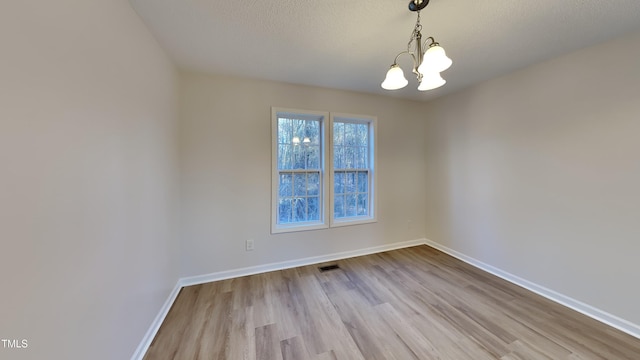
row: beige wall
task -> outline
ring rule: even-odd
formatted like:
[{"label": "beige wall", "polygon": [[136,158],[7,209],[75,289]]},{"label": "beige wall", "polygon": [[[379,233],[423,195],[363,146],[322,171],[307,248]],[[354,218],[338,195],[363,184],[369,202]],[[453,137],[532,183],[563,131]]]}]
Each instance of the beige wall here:
[{"label": "beige wall", "polygon": [[[425,200],[424,193],[425,170],[423,140],[424,122],[418,118],[424,104],[370,95],[262,81],[188,73],[182,77],[181,96],[181,138],[182,240],[182,276],[191,276],[365,248],[424,237]],[[361,114],[378,116],[378,223],[322,230],[270,235],[271,145],[271,106]],[[245,252],[245,239],[255,239],[255,251]]]},{"label": "beige wall", "polygon": [[[627,37],[541,64],[427,104],[363,94],[262,81],[188,73],[180,76],[125,0],[31,2],[8,0],[0,4],[0,260],[0,338],[29,340],[25,350],[0,350],[0,358],[122,359],[131,356],[178,278],[364,248],[426,237],[487,263],[639,324],[640,316],[635,307],[640,301],[635,263],[640,246],[637,222],[640,217],[639,104],[640,86],[640,35]],[[298,233],[270,235],[270,106],[374,115],[378,117],[378,223]],[[255,239],[255,251],[245,252],[244,240]],[[180,234],[174,222],[180,216]],[[177,92],[180,96],[179,130]]]},{"label": "beige wall", "polygon": [[20,350],[0,348],[0,359],[125,359],[131,356],[178,279],[178,248],[172,235],[177,183],[177,142],[175,129],[177,116],[177,72],[125,0],[80,1],[76,0],[40,1],[3,0],[0,4],[0,281],[0,337],[4,339],[28,339],[28,348]]},{"label": "beige wall", "polygon": [[427,207],[426,234],[428,238],[481,261],[640,325],[638,273],[637,261],[640,250],[640,33],[570,54],[485,83],[470,89],[429,103],[426,120]]}]

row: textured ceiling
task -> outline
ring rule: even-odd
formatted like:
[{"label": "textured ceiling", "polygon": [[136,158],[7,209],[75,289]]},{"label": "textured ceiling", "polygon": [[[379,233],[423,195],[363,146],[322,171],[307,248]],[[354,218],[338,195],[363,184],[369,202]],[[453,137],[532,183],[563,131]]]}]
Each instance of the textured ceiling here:
[{"label": "textured ceiling", "polygon": [[405,49],[415,22],[416,14],[407,10],[408,0],[378,0],[362,1],[328,0],[227,1],[219,0],[130,0],[134,8],[180,68],[210,73],[225,74],[381,94],[419,100],[428,100],[554,57],[631,32],[640,31],[640,0],[490,0],[433,0],[421,13],[424,37],[433,36],[446,50],[454,65],[442,75],[448,82],[443,88],[425,92],[416,91],[417,82],[410,72],[410,59],[402,56],[399,62],[409,82],[406,88],[392,92],[381,89],[380,84],[397,53]]}]

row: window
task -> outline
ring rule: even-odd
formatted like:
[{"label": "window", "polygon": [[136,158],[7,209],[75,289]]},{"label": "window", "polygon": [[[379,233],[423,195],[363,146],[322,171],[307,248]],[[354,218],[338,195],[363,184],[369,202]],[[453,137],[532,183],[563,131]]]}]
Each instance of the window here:
[{"label": "window", "polygon": [[375,118],[360,116],[344,116],[331,114],[332,132],[331,142],[332,152],[332,206],[331,225],[334,226],[375,221],[374,211],[374,183],[373,179],[374,173],[374,136]]},{"label": "window", "polygon": [[326,227],[325,205],[327,201],[324,170],[326,154],[326,147],[324,143],[325,123],[328,118],[328,113],[290,111],[273,108],[272,113],[272,135],[274,143],[272,151],[273,165],[273,186],[272,201],[274,205],[272,212],[272,233],[281,232],[322,228]]},{"label": "window", "polygon": [[375,221],[374,212],[374,144],[373,140],[375,119],[371,117],[339,115],[333,116],[328,113],[287,109],[272,108],[272,233],[317,229]]}]

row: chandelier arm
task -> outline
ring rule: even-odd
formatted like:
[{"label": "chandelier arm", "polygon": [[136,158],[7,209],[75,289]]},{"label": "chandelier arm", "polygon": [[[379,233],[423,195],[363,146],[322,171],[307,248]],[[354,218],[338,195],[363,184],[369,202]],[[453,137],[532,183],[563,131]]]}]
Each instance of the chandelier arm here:
[{"label": "chandelier arm", "polygon": [[411,38],[409,38],[409,42],[407,44],[407,52],[411,52],[411,45],[416,38],[416,34],[414,29],[414,32],[411,33]]},{"label": "chandelier arm", "polygon": [[417,69],[420,64],[418,59],[422,57],[421,56],[420,54],[417,58],[414,52],[410,51],[403,51],[399,53],[398,53],[395,58],[393,63],[392,66],[397,66],[398,60],[400,56],[404,54],[408,54],[411,58],[413,63],[412,74],[413,72],[416,76],[418,82],[421,82],[423,76]]},{"label": "chandelier arm", "polygon": [[[435,41],[435,40],[432,36],[428,36],[425,41],[423,46],[425,47],[438,46],[439,44],[439,43]],[[431,42],[428,44],[429,40]]]},{"label": "chandelier arm", "polygon": [[408,51],[403,51],[399,53],[395,57],[393,65],[397,65],[398,59],[401,55],[406,54],[404,53],[411,55],[413,57],[414,57],[412,53]]}]

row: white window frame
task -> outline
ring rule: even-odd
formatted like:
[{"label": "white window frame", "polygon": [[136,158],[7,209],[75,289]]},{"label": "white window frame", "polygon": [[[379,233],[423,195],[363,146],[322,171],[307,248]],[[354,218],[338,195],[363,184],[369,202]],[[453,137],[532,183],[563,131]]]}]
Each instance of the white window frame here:
[{"label": "white window frame", "polygon": [[[272,129],[272,139],[271,143],[272,155],[271,234],[324,229],[334,227],[372,223],[377,221],[377,213],[376,209],[377,199],[377,148],[376,144],[377,126],[377,118],[373,116],[296,109],[277,107],[271,107]],[[320,121],[320,145],[321,149],[320,180],[320,220],[314,221],[280,224],[278,222],[280,172],[296,172],[296,170],[278,170],[278,119],[282,117]],[[334,219],[334,208],[335,196],[334,191],[335,173],[333,155],[333,125],[334,121],[358,123],[368,123],[368,138],[369,182],[368,215],[347,217]]]},{"label": "white window frame", "polygon": [[[330,118],[330,114],[326,112],[274,107],[271,108],[272,128],[272,195],[271,201],[272,205],[271,234],[300,231],[324,229],[329,227],[328,217],[329,219],[329,183],[326,172],[329,155],[327,143],[327,124]],[[316,120],[320,121],[320,146],[321,150],[320,179],[320,220],[314,221],[280,224],[278,223],[280,170],[278,168],[278,118],[285,117],[309,120]],[[296,172],[294,171],[284,170],[284,172]]]},{"label": "white window frame", "polygon": [[[376,209],[377,199],[377,193],[376,189],[377,181],[377,149],[375,136],[377,133],[377,118],[373,116],[338,113],[330,113],[329,130],[329,145],[330,155],[329,159],[330,163],[329,175],[330,181],[329,187],[330,191],[330,227],[334,227],[363,224],[372,223],[377,221],[377,213]],[[333,136],[334,122],[357,123],[364,123],[368,124],[368,138],[369,142],[368,147],[368,159],[369,165],[368,169],[369,177],[369,184],[368,215],[364,216],[357,216],[338,218],[334,218],[335,186],[335,170],[340,171],[343,169],[334,169],[334,138]]]}]

